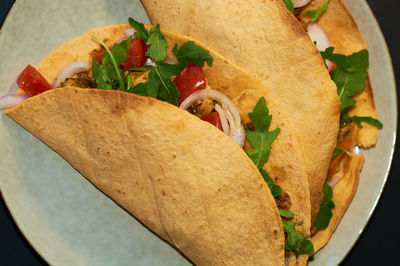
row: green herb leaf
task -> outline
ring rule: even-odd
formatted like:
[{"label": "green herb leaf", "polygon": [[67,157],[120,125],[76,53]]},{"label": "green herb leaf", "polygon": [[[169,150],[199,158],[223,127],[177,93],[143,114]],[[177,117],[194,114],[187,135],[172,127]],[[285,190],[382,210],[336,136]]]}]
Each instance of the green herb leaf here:
[{"label": "green herb leaf", "polygon": [[335,206],[332,200],[333,191],[330,185],[326,183],[324,183],[323,188],[323,193],[324,197],[322,203],[321,203],[318,215],[314,224],[315,227],[319,229],[324,229],[328,227],[330,220],[332,216],[332,210]]},{"label": "green herb leaf", "polygon": [[284,4],[285,4],[287,9],[292,13],[294,13],[295,9],[294,10],[294,5],[292,1],[293,0],[283,0]]},{"label": "green herb leaf", "polygon": [[161,62],[165,60],[166,59],[167,51],[167,42],[160,30],[159,25],[158,25],[150,29],[150,35],[146,43],[149,47],[145,54],[145,55],[150,57],[156,62]]},{"label": "green herb leaf", "polygon": [[[131,41],[131,37],[119,43],[114,44],[110,52],[108,48],[104,43],[95,36],[90,36],[102,45],[106,50],[102,57],[102,66],[95,60],[92,60],[92,66],[94,65],[96,74],[94,74],[95,80],[97,85],[99,89],[113,89],[113,80],[117,81],[120,90],[125,90],[125,81],[123,78],[122,70],[119,69],[119,65],[126,61],[129,57],[127,54]],[[93,64],[93,61],[96,61],[97,63]]]},{"label": "green herb leaf", "polygon": [[264,97],[262,97],[258,102],[253,110],[253,112],[248,114],[257,130],[254,131],[246,130],[246,137],[251,144],[255,148],[251,150],[246,150],[247,154],[253,161],[260,170],[268,159],[270,152],[272,143],[276,138],[281,130],[278,128],[272,131],[268,131],[271,121],[272,117],[269,113]]},{"label": "green herb leaf", "polygon": [[130,16],[129,20],[129,24],[136,30],[135,35],[138,38],[146,42],[149,38],[149,33],[145,28],[143,24],[138,22],[132,18]]},{"label": "green herb leaf", "polygon": [[134,67],[129,69],[129,72],[133,71],[140,72],[144,72],[152,68],[152,66],[143,66],[141,67]]},{"label": "green herb leaf", "polygon": [[294,213],[291,212],[287,210],[281,209],[279,209],[280,216],[287,218],[291,218],[294,217]]},{"label": "green herb leaf", "polygon": [[160,65],[150,71],[147,82],[145,83],[147,96],[153,97],[155,98],[159,97],[159,99],[170,103],[176,105],[178,104],[178,99],[180,94],[175,85],[171,80],[171,76],[176,75],[177,68],[173,65],[165,63],[161,63]]},{"label": "green herb leaf", "polygon": [[361,128],[363,127],[361,123],[363,123],[361,122],[367,123],[380,129],[383,128],[383,124],[378,120],[371,117],[367,117],[355,116],[351,117],[348,116],[344,117],[343,117],[340,122],[341,122],[341,127],[343,127],[345,126],[352,121],[354,121],[360,129]]},{"label": "green herb leaf", "polygon": [[307,254],[311,255],[314,253],[314,249],[313,245],[311,241],[306,239],[305,237],[295,230],[295,225],[299,225],[302,224],[302,221],[298,223],[294,222],[289,222],[282,219],[283,229],[284,232],[287,233],[287,238],[285,244],[285,250],[294,252],[297,258],[300,254]]},{"label": "green herb leaf", "polygon": [[146,84],[144,83],[140,83],[138,84],[129,90],[128,92],[134,93],[138,95],[144,96],[148,96],[147,91]]},{"label": "green herb leaf", "polygon": [[346,112],[347,114],[347,109],[355,104],[357,102],[350,97],[362,91],[366,84],[365,80],[368,76],[367,68],[369,64],[368,61],[368,51],[365,49],[351,55],[347,56],[340,54],[333,53],[334,48],[329,46],[325,51],[321,52],[322,57],[329,60],[333,62],[338,66],[333,70],[331,76],[332,80],[336,83],[337,87],[337,92],[340,98],[341,102],[341,113],[342,117]]},{"label": "green herb leaf", "polygon": [[266,132],[267,132],[271,123],[272,117],[273,116],[269,114],[269,110],[266,106],[266,102],[264,97],[262,97],[257,103],[252,112],[248,114],[251,120],[257,131]]},{"label": "green herb leaf", "polygon": [[276,184],[275,183],[266,170],[265,170],[261,168],[260,171],[261,174],[271,191],[272,195],[276,198],[281,196],[282,190],[280,186]]},{"label": "green herb leaf", "polygon": [[246,130],[246,137],[254,148],[254,149],[250,150],[246,150],[248,155],[253,161],[260,170],[268,159],[271,149],[271,145],[278,135],[281,130],[278,128],[270,132],[266,132],[254,131]]},{"label": "green herb leaf", "polygon": [[198,46],[192,41],[189,41],[182,44],[178,50],[178,47],[176,43],[172,50],[172,51],[176,56],[177,60],[182,64],[186,64],[190,62],[194,63],[194,64],[203,66],[204,65],[204,61],[206,61],[209,66],[212,66],[213,60],[212,56],[208,54],[208,52],[202,48]]},{"label": "green herb leaf", "polygon": [[103,89],[107,90],[108,89],[112,89],[111,80],[103,66],[98,63],[95,59],[92,59],[92,69],[93,77],[94,77],[96,81],[96,85],[98,89]]},{"label": "green herb leaf", "polygon": [[327,8],[329,3],[330,3],[330,0],[325,0],[325,1],[319,9],[315,10],[309,10],[306,12],[302,14],[302,16],[307,17],[311,17],[311,19],[302,26],[305,26],[309,24],[309,23],[314,22],[319,19],[321,15],[325,12]]},{"label": "green herb leaf", "polygon": [[336,147],[334,151],[331,159],[333,160],[334,159],[338,156],[343,152],[345,152],[348,156],[352,157],[352,156],[351,152],[350,152],[344,148],[337,145],[336,146]]}]

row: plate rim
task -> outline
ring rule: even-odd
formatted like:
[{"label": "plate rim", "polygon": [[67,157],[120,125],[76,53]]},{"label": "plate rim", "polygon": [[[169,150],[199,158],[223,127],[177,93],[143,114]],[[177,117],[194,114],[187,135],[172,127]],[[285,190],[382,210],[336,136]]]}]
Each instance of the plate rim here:
[{"label": "plate rim", "polygon": [[[393,137],[393,141],[391,144],[390,154],[386,170],[381,187],[380,186],[378,195],[369,211],[367,218],[363,224],[362,228],[358,233],[356,238],[352,242],[351,246],[347,249],[345,253],[338,262],[342,263],[343,261],[353,249],[369,222],[372,216],[375,211],[378,204],[381,199],[383,191],[386,185],[390,172],[393,161],[394,154],[396,146],[397,137],[398,121],[398,110],[397,89],[395,75],[393,67],[392,58],[385,37],[379,24],[367,1],[365,0],[361,0],[366,6],[369,14],[373,21],[377,25],[379,32],[379,38],[383,40],[385,47],[383,48],[385,52],[388,56],[390,61],[388,63],[390,66],[390,73],[391,78],[390,82],[393,83],[395,97],[394,101],[396,113],[394,114],[395,118]],[[48,258],[33,245],[32,239],[28,238],[25,231],[21,229],[20,221],[15,217],[14,212],[12,208],[10,208],[10,204],[7,199],[3,194],[2,188],[0,185],[0,194],[7,209],[6,211],[12,219],[13,224],[17,226],[18,230],[25,239],[26,241],[35,252],[39,256],[47,263],[50,264],[49,258]],[[0,28],[0,33],[1,35],[1,30],[6,23],[10,23],[10,14],[15,7],[15,4],[21,1],[16,0],[12,5],[7,14]]]}]

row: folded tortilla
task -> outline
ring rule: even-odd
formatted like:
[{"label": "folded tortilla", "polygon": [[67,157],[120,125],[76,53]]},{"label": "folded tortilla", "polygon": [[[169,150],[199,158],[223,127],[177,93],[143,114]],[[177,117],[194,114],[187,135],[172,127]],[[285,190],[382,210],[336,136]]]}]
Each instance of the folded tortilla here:
[{"label": "folded tortilla", "polygon": [[[268,94],[282,106],[281,112],[288,118],[283,123],[291,125],[291,134],[294,138],[302,155],[309,181],[312,212],[312,217],[316,218],[322,198],[322,188],[336,142],[339,126],[339,119],[340,101],[336,91],[336,87],[331,78],[318,51],[296,19],[287,9],[282,0],[215,1],[203,0],[194,1],[184,0],[141,0],[152,22],[181,34],[188,35],[203,42],[225,56],[231,61],[248,70],[261,80],[268,90]],[[303,194],[308,194],[307,190],[303,190]]]},{"label": "folded tortilla", "polygon": [[[5,112],[12,118],[58,153],[97,187],[154,232],[180,250],[195,264],[208,265],[233,264],[284,265],[284,237],[281,220],[274,199],[256,167],[243,150],[221,131],[185,111],[166,103],[124,92],[68,87],[52,90],[30,98]],[[295,214],[294,221],[304,221],[297,229],[304,235],[310,235],[310,200],[308,192],[308,182],[299,147],[292,135],[293,129],[281,110],[282,106],[272,98],[261,82],[250,74],[199,42],[194,42],[208,50],[215,60],[212,67],[205,66],[204,71],[209,84],[212,88],[223,91],[237,106],[244,122],[250,121],[247,115],[261,97],[265,97],[273,118],[271,128],[279,127],[282,131],[274,142],[268,163],[264,166],[287,194],[290,208]],[[53,52],[36,66],[39,71],[50,83],[66,65],[76,61],[91,61],[90,52],[100,47],[90,36],[94,35],[109,45],[120,39],[129,25],[115,25],[92,30],[70,41]],[[163,30],[170,49],[174,43],[180,44],[191,39]],[[307,256],[299,256],[301,260],[307,260]]]},{"label": "folded tortilla", "polygon": [[[333,191],[333,200],[335,207],[332,211],[333,215],[327,229],[317,231],[311,238],[316,252],[326,244],[337,227],[342,217],[350,204],[356,190],[360,176],[360,172],[364,161],[364,155],[354,154],[351,157],[345,156],[342,161],[328,181],[334,184]],[[354,53],[367,48],[364,40],[353,18],[341,0],[331,0],[325,13],[319,18],[318,22],[326,32],[336,52],[347,55]],[[367,148],[376,144],[377,136],[377,128],[369,124],[363,123],[363,128],[359,129],[353,122],[343,129],[347,135],[346,139],[351,139],[353,149],[355,145]],[[366,79],[367,86],[358,94],[353,97],[357,102],[355,106],[351,107],[349,111],[349,116],[369,116],[377,119],[377,114],[373,97],[372,89],[368,78]],[[324,0],[313,0],[302,12],[309,10],[317,9],[323,4]],[[303,23],[309,19],[300,16]]]},{"label": "folded tortilla", "polygon": [[[352,200],[357,188],[359,182],[361,170],[364,162],[364,154],[356,154],[352,153],[351,156],[345,154],[336,168],[330,175],[327,180],[327,183],[332,187],[333,193],[332,200],[335,206],[332,210],[332,217],[327,228],[320,230],[312,229],[312,235],[311,240],[314,246],[315,253],[327,243],[334,232]],[[351,140],[350,151],[353,151],[355,146],[357,143],[357,138],[359,129],[353,122],[346,137],[347,140]]]},{"label": "folded tortilla", "polygon": [[[342,1],[343,0],[331,0],[325,13],[320,18],[318,22],[327,33],[333,47],[335,47],[335,52],[347,55],[354,53],[367,48],[366,44],[352,16]],[[355,106],[350,108],[349,113],[350,116],[369,116],[377,119],[377,114],[374,102],[373,93],[370,82],[368,77],[367,82],[367,86],[361,92],[354,96],[354,99],[358,102]],[[368,148],[373,146],[376,144],[378,128],[363,122],[363,128],[358,132],[356,144],[362,147]],[[314,0],[304,9],[304,13],[308,10],[317,9],[323,4],[324,0]],[[303,21],[309,19],[302,17]]]}]

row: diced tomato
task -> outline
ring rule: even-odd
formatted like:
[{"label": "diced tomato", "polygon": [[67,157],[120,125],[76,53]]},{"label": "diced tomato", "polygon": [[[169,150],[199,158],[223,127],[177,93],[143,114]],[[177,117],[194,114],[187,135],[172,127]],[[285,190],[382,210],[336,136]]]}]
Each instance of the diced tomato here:
[{"label": "diced tomato", "polygon": [[26,67],[19,76],[17,80],[17,83],[20,87],[26,94],[28,97],[34,96],[43,92],[51,89],[51,86],[43,76],[33,67],[31,65],[27,65]]},{"label": "diced tomato", "polygon": [[93,54],[93,58],[100,64],[102,64],[102,57],[105,52],[105,50],[99,53],[94,55]]},{"label": "diced tomato", "polygon": [[194,92],[206,88],[205,76],[202,70],[202,66],[199,66],[192,63],[189,63],[176,77],[174,80],[175,85],[180,93],[180,97],[178,99],[178,104],[182,103],[188,96]]},{"label": "diced tomato", "polygon": [[[123,70],[128,70],[133,67],[139,67],[143,66],[146,60],[145,51],[146,53],[147,47],[145,43],[145,42],[137,38],[132,38],[130,45],[130,49],[126,52],[129,56],[129,58],[123,63],[118,67],[122,69]],[[102,57],[105,52],[105,50],[93,56],[93,58],[101,64],[102,64]],[[113,47],[109,48],[111,50],[112,48]]]},{"label": "diced tomato", "polygon": [[[328,177],[329,177],[333,174],[335,170],[339,165],[342,159],[346,154],[347,153],[343,152],[339,154],[335,159],[331,160],[329,167],[328,173]],[[344,148],[349,151],[351,147],[351,139],[347,139],[349,140],[342,141],[342,142],[338,144],[338,146]]]},{"label": "diced tomato", "polygon": [[331,75],[333,70],[337,68],[337,64],[334,63],[330,71],[329,72],[330,76]]},{"label": "diced tomato", "polygon": [[210,114],[204,115],[200,117],[201,120],[206,121],[210,123],[222,131],[222,126],[219,115],[217,112],[211,112]]},{"label": "diced tomato", "polygon": [[147,48],[146,43],[142,40],[138,38],[133,38],[130,44],[130,48],[127,53],[129,55],[129,59],[120,65],[119,67],[124,70],[127,70],[133,67],[139,67],[143,66],[146,60],[146,58],[145,53]]}]

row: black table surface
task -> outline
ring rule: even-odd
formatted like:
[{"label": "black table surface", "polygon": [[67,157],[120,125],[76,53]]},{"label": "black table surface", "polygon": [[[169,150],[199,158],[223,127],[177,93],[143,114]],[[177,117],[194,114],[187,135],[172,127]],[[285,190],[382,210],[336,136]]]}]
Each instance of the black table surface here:
[{"label": "black table surface", "polygon": [[[343,265],[397,265],[399,251],[396,255],[396,249],[400,249],[400,233],[399,212],[400,196],[400,148],[399,141],[397,141],[395,153],[389,177],[384,191],[380,201],[371,219],[360,238],[342,264]],[[1,197],[0,204],[0,265],[42,265],[46,263],[34,249],[28,243],[15,224],[6,207]],[[397,0],[367,0],[376,17],[382,29],[389,47],[397,80],[400,81],[400,8],[400,2]],[[14,1],[12,0],[0,0],[0,26],[3,21]],[[400,88],[400,83],[397,82],[397,87]]]}]

